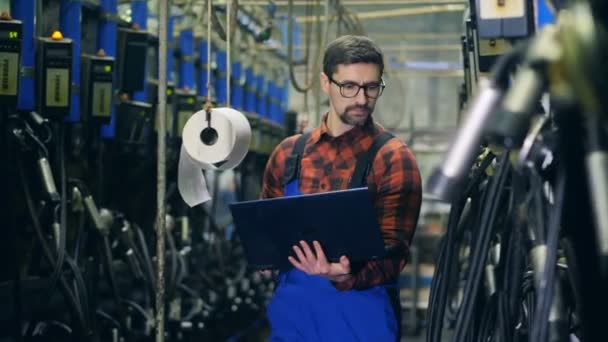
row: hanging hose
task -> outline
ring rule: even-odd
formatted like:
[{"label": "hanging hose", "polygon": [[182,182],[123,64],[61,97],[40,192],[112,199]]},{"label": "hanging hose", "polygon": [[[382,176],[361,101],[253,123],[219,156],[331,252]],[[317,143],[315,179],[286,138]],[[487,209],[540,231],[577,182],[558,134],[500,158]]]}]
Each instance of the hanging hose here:
[{"label": "hanging hose", "polygon": [[565,173],[562,168],[558,174],[555,189],[555,203],[553,207],[549,221],[547,237],[547,254],[544,268],[539,281],[539,287],[536,291],[538,299],[536,303],[536,308],[533,322],[534,324],[531,336],[533,341],[546,341],[548,336],[548,327],[549,315],[553,299],[557,256],[562,209],[564,201],[565,183]]},{"label": "hanging hose", "polygon": [[156,283],[154,273],[152,262],[143,232],[140,227],[135,225],[134,228],[136,232],[137,238],[141,248],[141,252],[143,260],[143,265],[145,265],[145,270],[144,274],[147,274],[148,280],[154,290],[154,284]]},{"label": "hanging hose", "polygon": [[57,252],[57,258],[54,271],[51,277],[51,287],[50,285],[51,292],[54,292],[60,274],[63,266],[66,253],[67,227],[67,182],[65,166],[65,132],[63,124],[58,124],[55,128],[55,135],[59,141],[57,145],[56,153],[59,159],[59,169],[61,182],[59,230]]},{"label": "hanging hose", "polygon": [[446,313],[446,305],[449,293],[449,288],[453,279],[453,269],[457,262],[455,255],[458,244],[458,231],[462,229],[463,222],[467,222],[461,218],[468,215],[462,212],[467,198],[469,198],[480,183],[480,179],[485,175],[485,171],[495,158],[493,154],[489,153],[485,157],[470,179],[468,186],[463,193],[462,197],[453,203],[448,223],[447,234],[441,247],[435,274],[432,279],[429,303],[429,328],[427,331],[427,342],[440,342],[442,337],[441,333],[443,326],[444,316]]},{"label": "hanging hose", "polygon": [[[52,250],[48,244],[42,231],[34,206],[22,163],[21,156],[17,153],[17,166],[21,184],[25,197],[26,205],[28,209],[36,235],[42,248],[42,252],[47,262],[52,265],[56,263]],[[58,281],[60,289],[71,312],[82,332],[85,336],[89,331],[89,324],[84,315],[82,308],[79,306],[75,296],[71,291],[66,279],[63,274],[60,274]]]},{"label": "hanging hose", "polygon": [[[317,78],[312,78],[311,83],[302,86],[297,82],[295,74],[295,66],[300,63],[293,60],[293,0],[288,0],[288,35],[288,45],[287,49],[290,81],[295,90],[299,92],[305,93],[312,88],[312,87]],[[318,28],[317,32],[322,32],[323,39],[318,45],[316,56],[313,62],[313,75],[317,74],[321,67],[321,59],[323,48],[326,44],[329,31],[329,18],[326,18],[323,31],[319,29],[321,20],[317,17]],[[326,0],[326,7],[329,6],[329,0]],[[304,59],[305,64],[309,62]]]},{"label": "hanging hose", "polygon": [[499,163],[500,165],[497,174],[495,175],[485,196],[489,204],[482,214],[478,236],[476,236],[476,242],[473,246],[473,253],[470,259],[470,265],[465,289],[463,302],[460,308],[456,325],[455,335],[452,341],[464,341],[466,336],[470,331],[474,306],[481,283],[482,271],[487,259],[487,254],[495,222],[497,215],[497,211],[502,199],[502,193],[510,166],[508,158],[509,154],[507,150],[501,157]]}]

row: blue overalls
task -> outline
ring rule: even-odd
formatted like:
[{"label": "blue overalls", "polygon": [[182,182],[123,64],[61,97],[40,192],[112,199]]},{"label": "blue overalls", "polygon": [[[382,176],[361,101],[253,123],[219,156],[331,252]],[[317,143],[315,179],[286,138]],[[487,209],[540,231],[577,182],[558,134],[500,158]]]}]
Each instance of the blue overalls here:
[{"label": "blue overalls", "polygon": [[[289,271],[280,273],[278,285],[273,298],[267,309],[267,313],[272,330],[270,341],[396,341],[398,334],[398,328],[394,310],[386,290],[385,286],[377,286],[364,290],[338,291],[329,280],[319,276],[310,276],[295,268]],[[292,196],[301,194],[299,190],[298,178],[285,185],[285,196]]]}]

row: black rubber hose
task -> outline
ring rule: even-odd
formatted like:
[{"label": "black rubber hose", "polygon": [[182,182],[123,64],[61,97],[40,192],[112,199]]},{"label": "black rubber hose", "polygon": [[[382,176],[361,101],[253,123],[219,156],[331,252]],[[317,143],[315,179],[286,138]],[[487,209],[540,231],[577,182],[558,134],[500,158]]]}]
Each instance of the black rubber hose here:
[{"label": "black rubber hose", "polygon": [[170,256],[171,267],[171,271],[167,289],[168,289],[167,294],[167,299],[171,298],[175,293],[176,288],[177,284],[178,272],[178,259],[177,254],[178,252],[175,243],[174,239],[170,231],[166,231],[168,245],[171,251]]},{"label": "black rubber hose", "polygon": [[122,331],[126,333],[125,326],[126,321],[124,312],[122,306],[122,301],[120,295],[116,278],[113,267],[113,257],[109,238],[106,234],[103,237],[103,247],[104,261],[113,297],[116,304],[116,310],[119,316],[119,321],[121,325]]},{"label": "black rubber hose", "polygon": [[432,280],[429,303],[429,328],[427,331],[427,342],[440,342],[442,338],[443,323],[445,315],[446,307],[452,275],[456,273],[451,271],[452,267],[457,266],[454,256],[458,247],[457,239],[459,234],[457,232],[463,229],[459,225],[464,204],[478,186],[481,179],[485,174],[486,169],[496,157],[490,152],[482,161],[480,165],[474,172],[464,192],[462,197],[453,203],[448,222],[448,227],[446,236],[440,249],[440,254],[438,258],[437,270]]},{"label": "black rubber hose", "polygon": [[483,212],[478,236],[475,244],[473,244],[473,253],[470,259],[470,266],[464,293],[464,297],[457,320],[455,333],[453,341],[463,341],[466,335],[469,330],[474,308],[475,300],[480,287],[483,267],[487,258],[487,253],[492,234],[494,222],[496,218],[499,204],[502,198],[502,192],[509,169],[509,152],[505,151],[501,157],[499,163],[500,165],[497,173],[493,178],[486,197],[489,201],[489,206]]},{"label": "black rubber hose", "polygon": [[[21,183],[25,197],[26,205],[28,209],[36,235],[42,248],[43,254],[48,263],[52,265],[56,263],[53,253],[46,240],[43,233],[35,210],[33,201],[31,197],[31,193],[25,175],[21,158],[17,153],[17,166]],[[62,273],[60,274],[58,280],[60,289],[72,314],[79,326],[82,330],[83,334],[87,333],[89,328],[83,314],[82,308],[80,308],[74,295],[71,291],[67,281]]]},{"label": "black rubber hose", "polygon": [[57,144],[56,153],[59,159],[59,170],[61,182],[60,219],[60,224],[59,245],[57,253],[57,257],[55,267],[51,279],[51,292],[54,292],[60,274],[64,263],[66,252],[67,228],[67,182],[65,166],[65,132],[64,125],[61,123],[55,127],[56,136],[59,143]]},{"label": "black rubber hose", "polygon": [[134,226],[138,241],[141,246],[141,252],[144,259],[143,263],[145,266],[146,272],[148,276],[148,281],[150,282],[152,291],[154,294],[155,284],[155,279],[154,270],[152,264],[152,260],[149,253],[148,246],[147,246],[143,232],[140,227]]},{"label": "black rubber hose", "polygon": [[566,177],[563,169],[561,169],[557,177],[555,193],[555,203],[550,216],[547,237],[547,255],[545,265],[539,281],[539,286],[537,293],[536,311],[534,317],[534,325],[532,331],[532,341],[546,341],[548,332],[548,322],[554,291],[554,283],[556,279],[555,275],[561,218],[564,199],[565,181]]},{"label": "black rubber hose", "polygon": [[92,319],[89,304],[89,300],[88,293],[85,281],[81,271],[77,264],[73,259],[66,255],[66,263],[71,270],[73,274],[75,282],[76,288],[76,292],[77,298],[80,298],[79,302],[82,309],[83,314],[87,322],[87,325],[90,326],[90,320]]}]

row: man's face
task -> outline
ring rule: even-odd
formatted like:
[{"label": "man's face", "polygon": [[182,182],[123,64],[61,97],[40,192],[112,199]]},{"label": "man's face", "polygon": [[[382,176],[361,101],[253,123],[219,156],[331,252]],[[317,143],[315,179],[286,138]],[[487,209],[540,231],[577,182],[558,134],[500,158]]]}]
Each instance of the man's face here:
[{"label": "man's face", "polygon": [[[358,64],[339,65],[333,75],[329,75],[321,74],[321,83],[323,91],[329,96],[330,107],[330,111],[337,115],[342,122],[349,125],[363,125],[371,115],[374,109],[377,99],[374,95],[378,90],[378,87],[381,81],[379,66],[375,64],[363,63],[356,63]],[[368,90],[367,93],[372,96],[366,96],[364,89],[358,89],[359,86],[367,86]],[[345,97],[343,94],[350,96],[358,90],[358,93],[353,97]],[[342,92],[339,86],[342,85]]]}]

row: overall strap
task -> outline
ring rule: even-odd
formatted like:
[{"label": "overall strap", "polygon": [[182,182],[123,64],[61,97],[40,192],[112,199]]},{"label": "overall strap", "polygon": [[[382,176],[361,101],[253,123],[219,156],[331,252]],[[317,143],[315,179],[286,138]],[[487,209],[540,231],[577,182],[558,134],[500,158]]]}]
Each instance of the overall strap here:
[{"label": "overall strap", "polygon": [[367,185],[367,177],[371,169],[371,166],[379,149],[387,142],[395,136],[387,131],[382,132],[382,133],[375,137],[369,149],[365,152],[360,155],[357,159],[355,169],[349,183],[349,189],[363,187]]},{"label": "overall strap", "polygon": [[289,183],[295,179],[298,179],[300,171],[300,162],[304,152],[305,145],[311,135],[311,132],[308,132],[301,135],[296,141],[293,149],[291,155],[286,158],[285,164],[285,168],[282,181],[283,187]]}]

